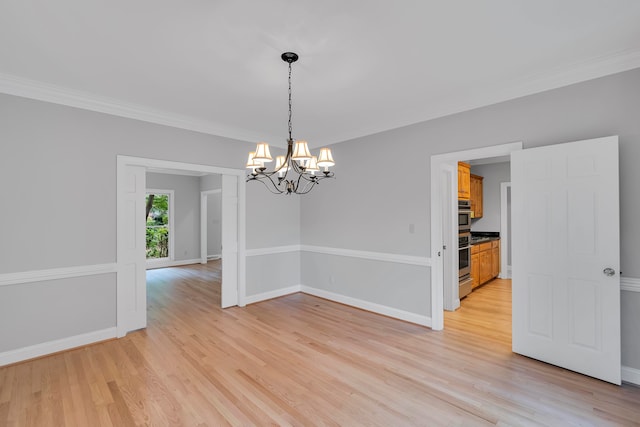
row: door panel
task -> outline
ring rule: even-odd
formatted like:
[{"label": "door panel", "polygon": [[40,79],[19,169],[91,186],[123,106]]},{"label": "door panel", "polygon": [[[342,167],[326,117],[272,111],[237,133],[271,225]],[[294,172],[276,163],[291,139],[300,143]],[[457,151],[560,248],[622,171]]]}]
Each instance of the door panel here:
[{"label": "door panel", "polygon": [[[620,384],[620,310],[618,137],[609,137],[530,149],[512,153],[512,164],[513,314],[513,348],[515,352],[611,382]],[[605,267],[615,270],[613,277],[603,274]]]},{"label": "door panel", "polygon": [[221,305],[223,309],[238,304],[238,200],[238,191],[237,176],[227,175],[222,175],[222,211],[221,215],[222,223],[222,276]]},{"label": "door panel", "polygon": [[146,244],[145,233],[145,194],[146,179],[144,167],[127,165],[123,169],[122,184],[119,191],[123,192],[123,206],[119,206],[119,220],[124,221],[124,227],[117,227],[120,233],[118,237],[118,278],[117,290],[119,295],[118,300],[118,336],[123,336],[128,332],[146,327],[146,283],[145,248]]}]

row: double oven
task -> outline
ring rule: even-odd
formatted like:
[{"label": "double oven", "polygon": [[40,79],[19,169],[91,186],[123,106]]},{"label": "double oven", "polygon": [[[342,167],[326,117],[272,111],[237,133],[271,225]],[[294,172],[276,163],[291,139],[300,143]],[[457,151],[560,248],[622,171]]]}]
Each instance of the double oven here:
[{"label": "double oven", "polygon": [[458,202],[458,230],[459,234],[458,245],[459,260],[458,258],[459,272],[459,298],[462,298],[471,292],[472,285],[471,272],[471,208],[469,200],[460,199]]}]

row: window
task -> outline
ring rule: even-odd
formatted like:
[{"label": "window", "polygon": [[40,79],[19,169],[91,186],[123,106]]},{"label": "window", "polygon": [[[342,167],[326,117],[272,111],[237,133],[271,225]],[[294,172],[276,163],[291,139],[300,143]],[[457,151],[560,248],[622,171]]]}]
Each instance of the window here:
[{"label": "window", "polygon": [[172,252],[171,248],[173,244],[172,240],[172,231],[170,227],[170,221],[172,197],[172,192],[168,192],[153,191],[146,194],[146,259],[167,259],[171,258]]}]

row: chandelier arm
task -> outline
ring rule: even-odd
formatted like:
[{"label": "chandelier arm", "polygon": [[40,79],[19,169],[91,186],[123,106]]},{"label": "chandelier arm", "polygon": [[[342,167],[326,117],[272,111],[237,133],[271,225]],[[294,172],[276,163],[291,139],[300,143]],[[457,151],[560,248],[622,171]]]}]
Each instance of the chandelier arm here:
[{"label": "chandelier arm", "polygon": [[317,183],[316,181],[308,181],[301,191],[300,191],[295,194],[306,194],[310,192]]},{"label": "chandelier arm", "polygon": [[[285,192],[286,191],[280,189],[278,184],[277,184],[272,180],[270,176],[266,176],[253,178],[250,180],[255,180],[261,182],[271,193],[276,194],[281,194]],[[273,191],[272,189],[267,183],[267,180],[273,187]]]},{"label": "chandelier arm", "polygon": [[300,178],[305,180],[309,182],[315,182],[321,177],[307,173],[305,173],[300,175]]},{"label": "chandelier arm", "polygon": [[[281,171],[284,167],[289,165],[290,162],[293,163],[291,159],[293,152],[293,142],[290,138],[288,141],[288,146],[287,153],[284,160],[283,164],[279,168],[269,172],[264,170],[261,171],[257,170],[256,173],[264,176],[269,177]],[[289,168],[288,167],[282,179],[285,179],[288,173]]]},{"label": "chandelier arm", "polygon": [[292,168],[293,168],[296,173],[301,174],[305,173],[306,168],[301,167],[295,160],[291,159]]}]

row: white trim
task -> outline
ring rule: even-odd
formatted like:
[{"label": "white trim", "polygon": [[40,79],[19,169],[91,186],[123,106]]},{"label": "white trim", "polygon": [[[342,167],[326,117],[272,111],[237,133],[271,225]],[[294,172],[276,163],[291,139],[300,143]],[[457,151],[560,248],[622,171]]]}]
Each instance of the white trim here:
[{"label": "white trim", "polygon": [[500,182],[500,235],[501,239],[500,246],[500,255],[501,265],[499,277],[502,279],[506,279],[511,278],[511,270],[508,264],[509,243],[510,231],[508,227],[508,221],[510,212],[508,210],[508,202],[507,198],[508,188],[511,188],[511,182]]},{"label": "white trim", "polygon": [[[271,141],[282,141],[281,136],[264,134],[260,135],[241,128],[226,125],[209,120],[204,120],[177,114],[171,112],[152,109],[146,106],[124,102],[113,98],[103,97],[93,94],[7,74],[0,73],[0,92],[12,95],[84,109],[147,122],[219,136],[246,141],[266,140]],[[286,147],[286,143],[271,143],[277,146]]]},{"label": "white trim", "polygon": [[621,286],[621,290],[623,291],[636,292],[640,292],[640,279],[636,278],[622,277],[620,279]]},{"label": "white trim", "polygon": [[221,254],[214,254],[210,255],[207,255],[207,260],[216,260],[221,258]]},{"label": "white trim", "polygon": [[296,293],[301,291],[301,285],[297,285],[289,287],[278,289],[254,295],[248,296],[244,299],[246,304],[251,304],[280,297],[291,294]]},{"label": "white trim", "polygon": [[389,253],[373,252],[340,248],[326,247],[306,245],[301,245],[301,250],[307,252],[349,257],[380,261],[422,266],[429,267],[431,266],[431,259],[427,257],[414,256]]},{"label": "white trim", "polygon": [[102,264],[79,266],[58,268],[42,270],[36,270],[12,273],[8,273],[0,274],[0,286],[43,281],[48,281],[76,277],[115,273],[117,272],[117,264],[112,263]]},{"label": "white trim", "polygon": [[[631,48],[589,58],[564,67],[538,74],[530,74],[514,80],[500,82],[500,86],[491,88],[435,107],[429,106],[424,110],[382,125],[372,121],[371,125],[356,132],[345,132],[324,138],[327,144],[342,142],[352,139],[410,125],[493,104],[633,69],[640,66],[640,48]],[[276,135],[256,134],[245,129],[230,126],[215,122],[153,109],[145,106],[127,103],[119,100],[8,74],[0,74],[0,92],[23,97],[75,107],[153,123],[246,141],[268,140],[273,141],[282,141],[281,136]],[[277,143],[272,145],[285,147],[284,143]]]},{"label": "white trim", "polygon": [[168,195],[169,197],[168,216],[169,222],[168,226],[169,230],[169,234],[168,239],[169,239],[168,258],[164,260],[173,261],[175,256],[175,244],[174,221],[174,216],[175,191],[170,189],[169,190],[161,189],[154,189],[146,188],[146,197],[150,194]]},{"label": "white trim", "polygon": [[43,356],[62,351],[68,350],[106,340],[112,339],[116,337],[116,327],[86,333],[43,343],[4,352],[0,354],[0,366],[11,364]]},{"label": "white trim", "polygon": [[243,178],[238,179],[238,193],[237,197],[238,203],[238,244],[237,248],[238,270],[238,306],[243,308],[246,304],[246,220],[246,179],[243,179],[245,175],[246,171],[240,169],[238,176],[243,177]]},{"label": "white trim", "polygon": [[202,263],[200,259],[176,260],[171,261],[165,258],[166,259],[151,260],[147,260],[146,265],[147,270],[152,269],[172,267],[196,264]]},{"label": "white trim", "polygon": [[[436,155],[431,156],[430,162],[431,166],[430,203],[431,269],[431,313],[432,329],[439,330],[444,329],[443,272],[443,267],[442,257],[437,256],[444,246],[453,248],[457,246],[457,242],[451,236],[455,233],[446,233],[450,241],[443,242],[439,236],[443,236],[442,226],[441,169],[443,164],[455,164],[460,160],[469,160],[495,157],[508,156],[511,152],[521,150],[523,146],[522,141],[504,144]],[[451,188],[456,193],[451,195],[451,199],[457,199],[457,185]]]},{"label": "white trim", "polygon": [[629,383],[637,385],[640,385],[640,369],[633,368],[624,366],[622,366],[621,371],[621,378],[623,382]]},{"label": "white trim", "polygon": [[331,255],[365,259],[379,261],[405,264],[423,266],[427,267],[431,266],[431,260],[427,257],[414,256],[398,254],[365,251],[341,248],[327,247],[308,245],[289,245],[285,246],[269,247],[246,250],[246,257],[267,255],[300,251],[317,253]]},{"label": "white trim", "polygon": [[301,251],[301,245],[287,245],[289,246],[265,247],[266,248],[248,249],[246,251],[246,255],[247,257],[268,255],[275,254],[292,252]]},{"label": "white trim", "polygon": [[431,317],[420,315],[402,310],[355,298],[331,292],[324,290],[301,285],[301,292],[315,296],[368,311],[423,326],[431,327]]},{"label": "white trim", "polygon": [[[129,156],[117,155],[117,205],[123,204],[122,187],[124,185],[121,181],[124,175],[124,171],[127,166],[139,166],[147,168],[164,169],[175,169],[187,171],[202,172],[209,174],[231,175],[237,177],[238,192],[237,203],[238,201],[237,242],[238,247],[237,256],[237,296],[238,306],[244,306],[246,287],[246,263],[245,259],[246,237],[246,186],[244,177],[246,173],[244,169],[235,169],[213,166]],[[117,308],[116,312],[117,336],[122,338],[128,331],[122,308],[132,304],[129,300],[131,292],[125,292],[123,281],[118,276],[117,285]],[[117,218],[117,235],[122,235],[125,222],[126,221],[119,207]],[[120,245],[118,245],[117,259],[119,263],[123,263],[120,251]],[[195,262],[201,262],[200,258]]]}]

